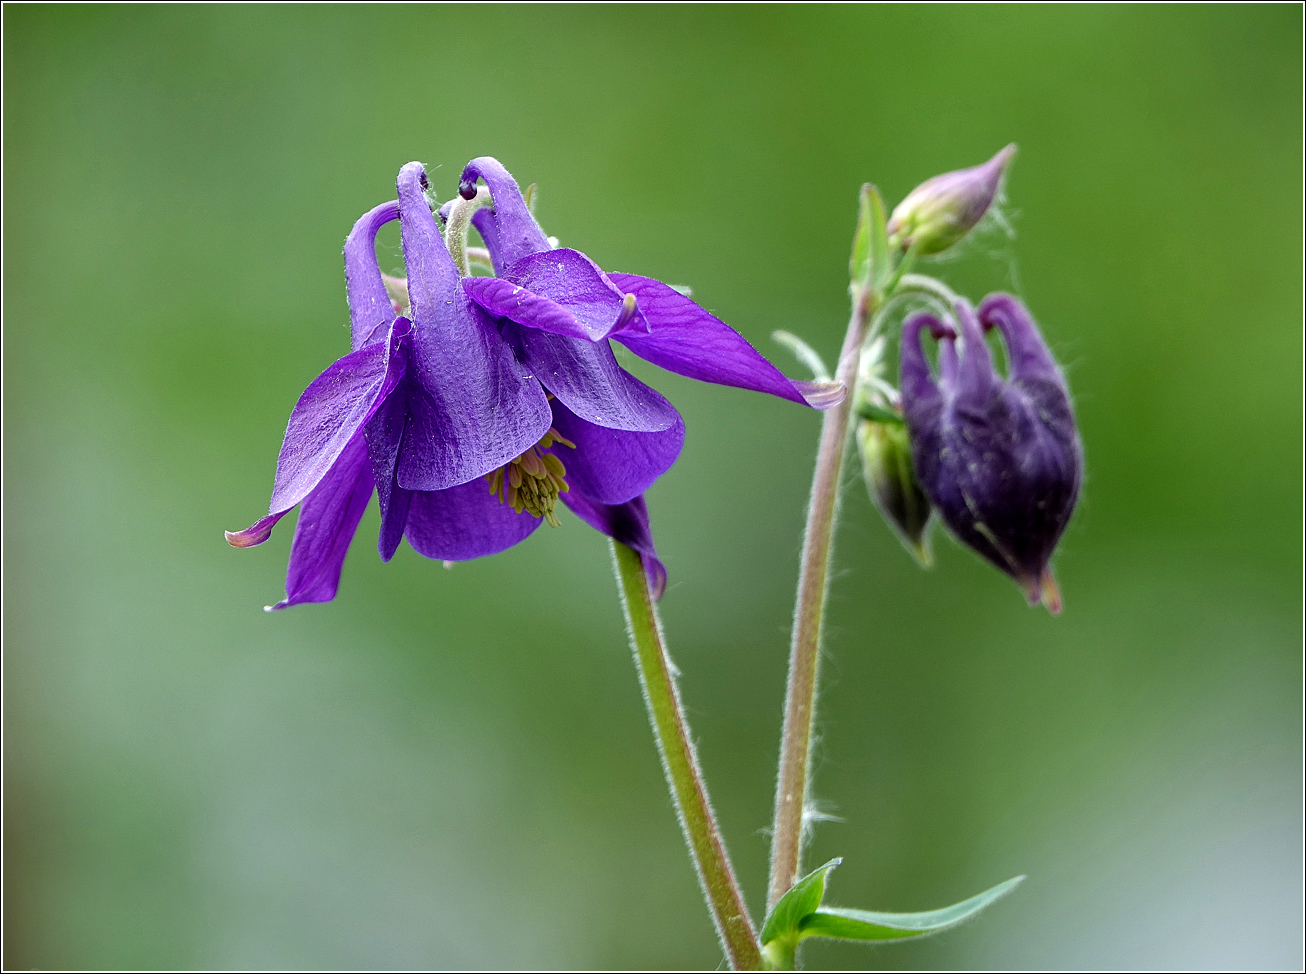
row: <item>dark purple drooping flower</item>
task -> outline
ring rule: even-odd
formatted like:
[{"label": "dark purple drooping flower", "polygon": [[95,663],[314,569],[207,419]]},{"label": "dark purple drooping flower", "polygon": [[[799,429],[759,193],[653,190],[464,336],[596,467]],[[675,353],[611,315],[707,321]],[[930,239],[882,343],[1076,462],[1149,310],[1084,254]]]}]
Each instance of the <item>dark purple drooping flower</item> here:
[{"label": "dark purple drooping flower", "polygon": [[[287,575],[287,597],[272,608],[333,599],[349,544],[374,489],[381,507],[380,555],[389,561],[404,536],[418,553],[442,561],[461,561],[497,553],[527,538],[544,520],[555,524],[558,498],[597,529],[641,552],[653,592],[661,594],[667,577],[653,544],[643,491],[676,461],[685,431],[678,413],[663,397],[618,367],[604,337],[556,333],[557,322],[508,320],[488,311],[461,282],[425,196],[427,177],[420,163],[409,163],[398,174],[398,198],[360,217],[345,245],[345,260],[353,350],[311,383],[292,411],[278,464],[269,514],[244,531],[226,533],[232,545],[246,548],[266,541],[279,518],[301,504]],[[400,218],[407,276],[408,316],[398,315],[377,264],[374,241],[381,225]],[[683,348],[709,361],[724,338],[711,328],[696,344],[691,330],[701,324],[669,314],[659,341],[642,313],[635,314],[646,339],[672,363]],[[729,377],[695,376],[775,393],[803,403],[803,394],[732,331],[698,309],[756,357],[742,374],[733,359],[719,369]],[[506,239],[521,231],[520,224],[496,211],[486,242],[501,226]],[[838,398],[825,386],[810,390],[816,406]],[[743,353],[725,341],[722,357]],[[617,298],[622,310],[636,305],[623,295]]]},{"label": "dark purple drooping flower", "polygon": [[[1052,612],[1060,611],[1060,597],[1048,562],[1077,502],[1083,467],[1082,451],[1066,381],[1025,307],[1011,295],[993,294],[981,303],[978,314],[964,301],[957,302],[956,313],[961,330],[959,355],[955,330],[930,313],[913,315],[904,325],[901,347],[901,393],[917,475],[938,514],[960,540],[1018,581],[1032,604],[1042,600]],[[1006,345],[1009,377],[1005,380],[996,373],[983,331],[997,326]],[[920,334],[926,327],[939,342],[937,380],[922,350]]]}]

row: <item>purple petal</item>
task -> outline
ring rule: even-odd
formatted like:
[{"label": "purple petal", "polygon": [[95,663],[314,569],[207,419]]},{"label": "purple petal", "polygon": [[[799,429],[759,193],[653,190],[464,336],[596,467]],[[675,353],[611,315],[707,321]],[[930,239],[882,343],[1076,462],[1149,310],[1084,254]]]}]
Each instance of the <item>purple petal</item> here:
[{"label": "purple petal", "polygon": [[346,240],[344,252],[348,302],[350,311],[352,348],[356,350],[381,337],[382,330],[394,320],[395,314],[381,275],[375,252],[375,240],[379,228],[399,217],[398,201],[390,201],[374,208],[359,218]]},{"label": "purple petal", "polygon": [[283,609],[295,604],[330,601],[336,596],[344,559],[373,491],[373,480],[363,436],[357,434],[347,445],[332,468],[301,504],[290,556],[286,583],[287,597],[270,609]]},{"label": "purple petal", "polygon": [[652,597],[658,601],[666,591],[667,571],[657,554],[652,537],[646,502],[642,495],[619,505],[604,505],[588,499],[574,492],[559,495],[569,508],[590,526],[640,553]]},{"label": "purple petal", "polygon": [[382,401],[391,393],[405,372],[406,362],[405,346],[409,333],[408,319],[398,318],[391,327],[387,341],[373,343],[336,361],[307,387],[292,412],[279,457],[270,510],[274,514],[286,511],[302,500],[323,479],[358,431],[366,424]]},{"label": "purple petal", "polygon": [[683,445],[684,426],[678,415],[674,425],[664,431],[644,432],[614,430],[587,422],[574,414],[558,398],[552,402],[554,428],[575,444],[574,450],[559,444],[550,449],[563,463],[566,469],[566,479],[572,491],[604,504],[621,504],[641,494],[675,463]]},{"label": "purple petal", "polygon": [[412,493],[398,485],[395,474],[399,453],[409,416],[408,401],[409,380],[400,383],[393,394],[380,406],[364,430],[379,502],[381,517],[381,527],[378,542],[378,550],[382,560],[387,563],[393,556],[403,536]]},{"label": "purple petal", "polygon": [[999,380],[993,366],[991,354],[978,319],[969,303],[962,299],[955,306],[963,343],[957,373],[957,393],[963,403],[982,407],[988,403],[994,386]]},{"label": "purple petal", "polygon": [[1001,332],[1006,346],[1009,363],[1009,376],[1012,381],[1044,379],[1064,387],[1064,379],[1030,314],[1021,302],[1010,294],[998,293],[989,295],[981,302],[978,313],[980,321],[986,328],[997,326]]},{"label": "purple petal", "polygon": [[475,159],[467,164],[460,179],[460,194],[469,200],[475,193],[475,183],[478,178],[483,179],[490,190],[492,198],[496,240],[492,242],[481,226],[475,222],[494,258],[496,271],[510,266],[529,254],[550,250],[547,238],[527,208],[517,183],[497,159],[488,156]]},{"label": "purple petal", "polygon": [[410,414],[398,460],[397,483],[410,490],[442,490],[487,474],[532,446],[543,436],[552,421],[547,400],[538,382],[515,359],[510,348],[464,292],[422,191],[427,178],[419,163],[410,163],[401,170],[398,182],[404,251],[413,323],[411,382],[407,385]]},{"label": "purple petal", "polygon": [[661,282],[636,275],[612,273],[606,276],[622,291],[635,294],[649,325],[649,334],[624,329],[611,335],[637,355],[665,369],[694,379],[758,391],[817,408],[828,408],[843,397],[831,398],[830,384],[806,385],[809,395],[762,356],[738,333],[694,302]]},{"label": "purple petal", "polygon": [[437,560],[460,561],[496,554],[522,541],[538,528],[543,521],[525,512],[519,513],[490,493],[488,481],[479,478],[446,490],[429,492],[413,492],[406,527],[406,535],[411,546],[420,554]]},{"label": "purple petal", "polygon": [[509,319],[522,325],[557,334],[585,340],[594,340],[585,327],[568,309],[546,298],[542,298],[524,287],[499,278],[489,277],[469,277],[463,279],[462,286],[473,301],[488,313]]},{"label": "purple petal", "polygon": [[492,265],[498,273],[503,268],[498,229],[492,209],[483,208],[477,210],[472,217],[472,225],[481,236],[490,256]]},{"label": "purple petal", "polygon": [[942,393],[931,371],[930,366],[921,345],[921,331],[927,327],[938,336],[949,330],[939,318],[924,312],[912,315],[904,322],[900,342],[900,381],[902,402],[908,423],[913,429],[931,427],[937,420],[943,405]]},{"label": "purple petal", "polygon": [[479,298],[476,290],[468,290],[486,310],[529,327],[596,341],[603,339],[620,324],[631,330],[648,331],[648,324],[637,307],[629,310],[625,307],[625,295],[612,284],[597,265],[585,255],[575,250],[560,248],[526,256],[507,269],[499,283],[518,286],[492,288],[481,282],[476,289],[486,292],[486,301]]},{"label": "purple petal", "polygon": [[651,432],[669,429],[680,421],[677,412],[662,396],[620,368],[607,341],[593,342],[522,327],[505,321],[503,334],[513,342],[522,361],[542,384],[578,416],[595,424],[614,429]]}]

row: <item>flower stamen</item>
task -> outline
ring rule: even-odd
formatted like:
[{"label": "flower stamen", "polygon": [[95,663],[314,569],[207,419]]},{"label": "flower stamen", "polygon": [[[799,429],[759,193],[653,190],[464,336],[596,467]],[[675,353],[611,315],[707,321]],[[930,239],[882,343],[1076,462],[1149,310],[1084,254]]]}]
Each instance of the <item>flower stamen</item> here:
[{"label": "flower stamen", "polygon": [[485,477],[489,485],[489,494],[497,496],[501,504],[507,503],[518,513],[525,511],[535,517],[545,519],[553,528],[561,525],[555,512],[558,494],[570,489],[565,479],[566,469],[561,460],[552,452],[546,452],[556,444],[575,449],[575,444],[561,435],[556,429],[551,428],[538,443],[516,458]]}]

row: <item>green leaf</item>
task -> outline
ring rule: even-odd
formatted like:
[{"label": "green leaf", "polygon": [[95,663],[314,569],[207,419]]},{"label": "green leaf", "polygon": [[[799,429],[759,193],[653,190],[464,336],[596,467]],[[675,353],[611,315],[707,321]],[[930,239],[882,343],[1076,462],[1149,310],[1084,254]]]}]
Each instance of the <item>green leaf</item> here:
[{"label": "green leaf", "polygon": [[796,941],[801,935],[801,923],[818,909],[824,894],[827,874],[842,862],[841,857],[831,860],[797,881],[774,906],[767,917],[761,933],[761,941],[764,946],[774,940],[789,939]]},{"label": "green leaf", "polygon": [[876,187],[868,183],[863,185],[860,196],[858,224],[855,233],[850,266],[851,281],[854,287],[880,289],[888,279],[891,270],[886,229],[886,218],[884,205]]},{"label": "green leaf", "polygon": [[821,907],[807,914],[800,923],[799,938],[820,937],[848,940],[887,941],[914,938],[942,931],[963,922],[1011,891],[1024,880],[1025,876],[1018,876],[960,903],[938,910],[916,913],[886,913],[831,907]]}]

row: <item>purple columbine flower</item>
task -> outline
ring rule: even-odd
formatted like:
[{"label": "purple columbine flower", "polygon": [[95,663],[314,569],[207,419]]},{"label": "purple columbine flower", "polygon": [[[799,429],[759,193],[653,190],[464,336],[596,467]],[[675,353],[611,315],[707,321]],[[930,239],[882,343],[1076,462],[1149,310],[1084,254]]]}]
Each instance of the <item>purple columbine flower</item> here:
[{"label": "purple columbine flower", "polygon": [[[493,318],[464,290],[425,197],[426,175],[420,163],[409,163],[398,174],[398,200],[372,209],[358,221],[344,246],[353,350],[312,382],[293,409],[278,462],[269,514],[244,531],[226,533],[230,543],[241,548],[264,542],[279,519],[297,504],[302,504],[290,555],[286,598],[271,608],[331,600],[336,593],[344,557],[374,489],[381,509],[380,555],[389,561],[404,536],[416,551],[435,560],[460,561],[497,553],[525,539],[545,520],[555,523],[558,497],[592,526],[641,552],[654,592],[661,593],[667,576],[653,544],[643,492],[678,457],[685,429],[668,401],[618,367],[605,341],[572,339]],[[374,240],[381,225],[400,218],[410,314],[398,315],[377,264]],[[786,398],[803,399],[794,387]]]},{"label": "purple columbine flower", "polygon": [[[904,325],[901,347],[901,395],[918,478],[939,515],[960,540],[1021,583],[1032,605],[1041,600],[1053,613],[1060,611],[1060,597],[1048,562],[1077,502],[1083,467],[1082,451],[1066,381],[1025,307],[1011,295],[993,294],[983,300],[977,315],[964,300],[955,306],[963,345],[958,355],[956,331],[928,312],[914,315]],[[995,371],[982,331],[997,326],[1006,344],[1009,376],[1005,382]],[[920,332],[927,327],[939,343],[937,380],[921,348]]]}]

